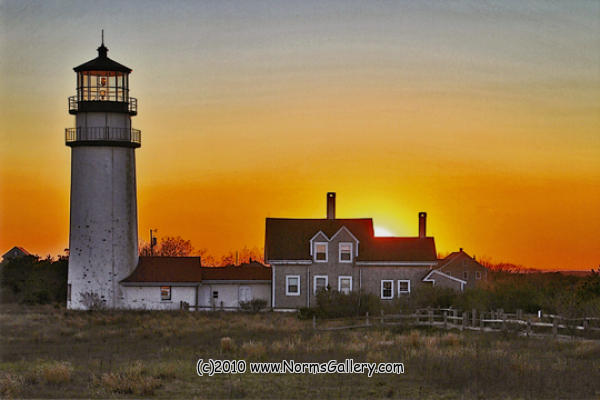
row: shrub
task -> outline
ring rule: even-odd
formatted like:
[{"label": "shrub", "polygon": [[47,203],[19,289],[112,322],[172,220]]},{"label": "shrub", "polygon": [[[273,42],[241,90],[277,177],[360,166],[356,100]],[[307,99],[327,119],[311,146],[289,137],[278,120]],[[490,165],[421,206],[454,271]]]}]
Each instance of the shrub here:
[{"label": "shrub", "polygon": [[62,257],[55,261],[49,258],[41,260],[36,256],[26,256],[9,260],[6,264],[3,265],[0,274],[2,289],[0,292],[3,302],[18,302],[28,304],[44,304],[54,302],[61,303],[65,303],[67,295],[67,276],[68,262],[66,258]]},{"label": "shrub", "polygon": [[266,352],[266,348],[264,344],[261,342],[259,342],[250,341],[245,343],[241,346],[241,350],[249,357],[255,358],[259,358],[263,356]]},{"label": "shrub", "polygon": [[228,337],[224,337],[220,339],[221,351],[224,352],[229,352],[235,349],[235,344],[232,338]]},{"label": "shrub", "polygon": [[72,365],[68,362],[60,362],[54,361],[50,362],[42,363],[39,367],[39,374],[43,379],[46,383],[53,384],[60,384],[70,382],[73,370]]},{"label": "shrub", "polygon": [[382,307],[381,302],[377,296],[371,294],[352,292],[348,294],[341,293],[335,290],[323,290],[316,294],[317,302],[317,307],[316,312],[318,316],[331,318],[364,315],[368,312],[372,315],[378,314]]},{"label": "shrub", "polygon": [[103,310],[106,306],[105,302],[97,293],[93,292],[86,292],[80,294],[80,302],[89,310]]},{"label": "shrub", "polygon": [[314,308],[307,307],[303,307],[298,310],[298,318],[303,320],[310,319],[314,316],[317,315],[317,310]]},{"label": "shrub", "polygon": [[0,373],[0,395],[4,398],[9,398],[20,395],[24,383],[24,379],[20,376],[8,373]]},{"label": "shrub", "polygon": [[128,368],[120,372],[114,373],[106,373],[102,375],[99,381],[96,381],[96,384],[102,386],[104,389],[117,394],[129,394],[146,396],[154,394],[154,391],[162,385],[160,380],[152,376],[148,376],[144,373],[143,364],[138,361]]},{"label": "shrub", "polygon": [[249,311],[256,313],[260,311],[266,307],[267,305],[267,301],[263,299],[253,299],[247,302],[241,302],[239,303],[242,310]]}]

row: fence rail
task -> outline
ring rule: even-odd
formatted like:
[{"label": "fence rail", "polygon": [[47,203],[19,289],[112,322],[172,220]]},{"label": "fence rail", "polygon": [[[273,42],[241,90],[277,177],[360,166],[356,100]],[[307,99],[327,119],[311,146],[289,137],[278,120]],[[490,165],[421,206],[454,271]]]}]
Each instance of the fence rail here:
[{"label": "fence rail", "polygon": [[[188,303],[180,300],[180,310],[191,311],[251,311],[253,308],[245,308],[237,306],[225,306],[222,304],[216,304],[207,306],[195,305],[191,305]],[[270,308],[265,307],[259,311],[265,311],[270,310]]]},{"label": "fence rail", "polygon": [[470,312],[453,309],[419,309],[412,313],[402,314],[381,314],[377,316],[370,316],[368,313],[364,316],[324,319],[318,319],[313,316],[313,329],[324,331],[365,328],[376,326],[418,326],[486,332],[513,332],[523,336],[551,336],[555,338],[564,336],[573,337],[577,336],[600,339],[600,318],[585,317],[579,318],[569,318],[557,315],[546,315],[524,314],[520,309],[515,313],[505,313],[501,310],[482,312],[474,309]]}]

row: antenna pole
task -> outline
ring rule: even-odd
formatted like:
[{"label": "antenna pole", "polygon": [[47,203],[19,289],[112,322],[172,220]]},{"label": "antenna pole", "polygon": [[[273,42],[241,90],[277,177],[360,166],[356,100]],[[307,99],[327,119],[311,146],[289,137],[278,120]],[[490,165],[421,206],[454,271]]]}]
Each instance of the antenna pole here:
[{"label": "antenna pole", "polygon": [[102,28],[101,33],[102,45],[104,45],[104,31]]}]

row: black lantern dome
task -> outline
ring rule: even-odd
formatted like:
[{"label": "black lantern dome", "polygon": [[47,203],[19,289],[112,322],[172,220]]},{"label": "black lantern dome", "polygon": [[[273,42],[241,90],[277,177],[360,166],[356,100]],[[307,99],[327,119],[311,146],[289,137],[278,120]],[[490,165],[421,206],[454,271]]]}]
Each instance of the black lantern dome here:
[{"label": "black lantern dome", "polygon": [[107,57],[108,50],[103,41],[97,49],[99,56],[74,68],[77,75],[77,95],[69,97],[69,113],[74,114],[94,111],[103,112],[124,112],[133,115],[137,115],[137,100],[129,96],[129,73],[133,70]]}]

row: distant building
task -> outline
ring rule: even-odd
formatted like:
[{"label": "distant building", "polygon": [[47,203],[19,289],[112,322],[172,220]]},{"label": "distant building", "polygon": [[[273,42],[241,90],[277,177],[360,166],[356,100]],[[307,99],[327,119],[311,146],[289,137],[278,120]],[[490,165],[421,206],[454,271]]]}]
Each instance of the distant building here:
[{"label": "distant building", "polygon": [[2,255],[2,258],[3,262],[6,261],[17,258],[32,255],[32,254],[22,247],[18,246],[15,246]]},{"label": "distant building", "polygon": [[453,252],[443,259],[439,260],[438,266],[435,271],[427,276],[425,280],[439,286],[445,284],[448,279],[456,282],[460,281],[465,282],[461,285],[465,288],[472,288],[478,286],[487,281],[488,277],[488,269],[479,263],[465,252],[461,249],[457,252]]},{"label": "distant building", "polygon": [[246,302],[256,299],[262,299],[266,301],[267,307],[271,307],[271,269],[257,262],[248,263],[237,266],[215,267],[202,267],[200,257],[165,257],[141,256],[137,267],[132,274],[120,282],[124,296],[122,308],[137,309],[179,309],[182,301],[197,309],[206,310],[236,309],[240,307],[240,302]]}]

